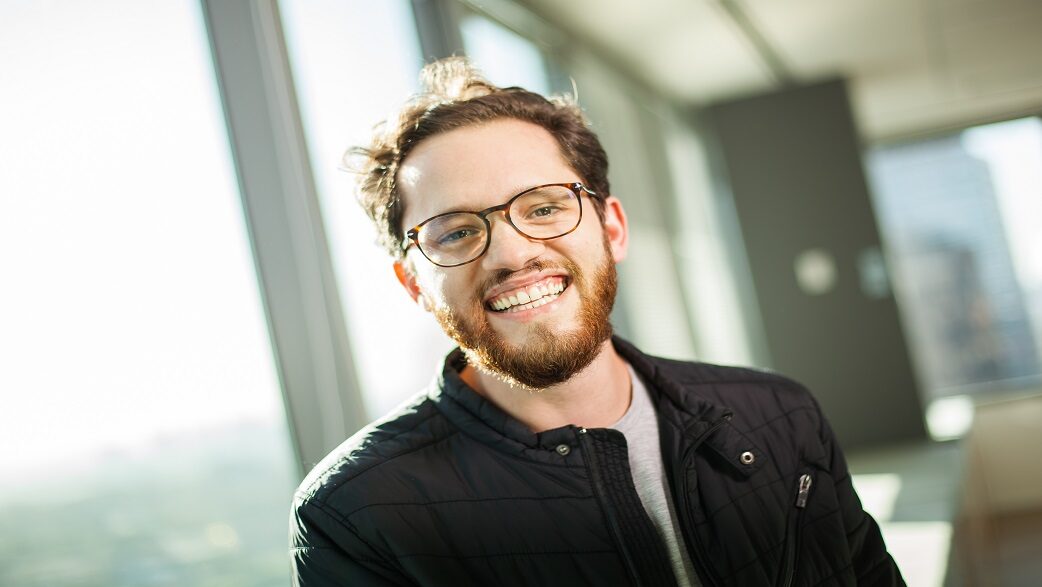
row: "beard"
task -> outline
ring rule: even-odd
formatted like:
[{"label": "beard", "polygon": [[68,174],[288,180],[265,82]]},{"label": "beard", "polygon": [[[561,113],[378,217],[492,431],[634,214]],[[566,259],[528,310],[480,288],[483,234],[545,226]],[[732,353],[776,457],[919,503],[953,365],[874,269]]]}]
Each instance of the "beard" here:
[{"label": "beard", "polygon": [[[599,354],[603,344],[613,333],[609,319],[617,289],[617,273],[606,242],[604,260],[590,276],[569,259],[557,264],[536,260],[528,264],[522,271],[531,272],[563,268],[571,278],[570,288],[575,287],[579,295],[578,327],[573,331],[559,332],[549,324],[538,322],[530,325],[526,340],[520,345],[509,344],[489,323],[480,295],[475,296],[464,310],[455,310],[443,305],[433,310],[435,317],[444,330],[462,349],[471,365],[512,385],[535,391],[565,382],[588,366]],[[506,280],[516,272],[506,270],[493,274],[483,291]]]}]

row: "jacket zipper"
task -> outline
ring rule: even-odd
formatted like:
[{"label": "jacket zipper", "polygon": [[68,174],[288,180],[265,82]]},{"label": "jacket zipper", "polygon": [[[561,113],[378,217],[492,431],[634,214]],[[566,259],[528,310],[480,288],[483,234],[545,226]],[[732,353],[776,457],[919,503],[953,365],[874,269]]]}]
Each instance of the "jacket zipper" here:
[{"label": "jacket zipper", "polygon": [[[586,428],[578,428],[577,436],[582,447],[584,460],[587,464],[587,469],[591,478],[591,484],[599,502],[606,505],[610,503],[601,485],[601,481],[597,466],[597,457],[589,439]],[[621,553],[628,572],[635,585],[640,587],[641,581],[631,554],[626,547],[618,521],[610,508],[605,508],[604,512],[609,524],[609,528]]]},{"label": "jacket zipper", "polygon": [[719,584],[702,545],[694,531],[694,523],[687,503],[688,487],[688,477],[685,472],[689,458],[708,437],[732,418],[732,414],[728,413],[716,421],[704,432],[700,435],[686,451],[681,462],[681,469],[674,473],[681,476],[681,490],[676,497],[678,507],[682,512],[682,519],[681,530],[687,544],[693,545],[697,565],[696,572],[700,567],[703,571],[701,579],[705,587],[711,587]]},{"label": "jacket zipper", "polygon": [[780,576],[782,580],[780,584],[783,587],[790,587],[793,581],[799,552],[799,523],[806,506],[813,481],[811,474],[805,473],[800,476],[795,504],[796,510],[789,518],[786,541],[786,549],[784,555],[784,564],[783,571]]}]

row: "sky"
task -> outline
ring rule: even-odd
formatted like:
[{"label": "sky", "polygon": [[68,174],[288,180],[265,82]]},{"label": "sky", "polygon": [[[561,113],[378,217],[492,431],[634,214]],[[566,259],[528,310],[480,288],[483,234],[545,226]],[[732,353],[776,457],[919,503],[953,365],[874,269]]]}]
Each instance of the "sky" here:
[{"label": "sky", "polygon": [[6,473],[87,458],[104,450],[139,448],[162,435],[238,421],[280,421],[284,416],[198,3],[115,1],[85,3],[68,0],[47,2],[3,2],[0,7],[0,162],[0,363],[0,466]]},{"label": "sky", "polygon": [[1015,269],[1022,287],[1042,293],[1042,181],[1042,120],[1036,117],[1009,121],[972,128],[962,133],[961,140],[968,151],[987,163],[990,169],[1001,216],[1004,223]]}]

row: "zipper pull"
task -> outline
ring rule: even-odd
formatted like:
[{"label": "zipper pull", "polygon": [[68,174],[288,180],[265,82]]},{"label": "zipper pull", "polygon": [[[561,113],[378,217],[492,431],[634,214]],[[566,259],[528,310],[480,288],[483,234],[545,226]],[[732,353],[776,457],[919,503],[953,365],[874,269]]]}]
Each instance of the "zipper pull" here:
[{"label": "zipper pull", "polygon": [[809,474],[803,474],[799,480],[799,488],[796,503],[796,507],[805,509],[810,489],[813,480]]}]

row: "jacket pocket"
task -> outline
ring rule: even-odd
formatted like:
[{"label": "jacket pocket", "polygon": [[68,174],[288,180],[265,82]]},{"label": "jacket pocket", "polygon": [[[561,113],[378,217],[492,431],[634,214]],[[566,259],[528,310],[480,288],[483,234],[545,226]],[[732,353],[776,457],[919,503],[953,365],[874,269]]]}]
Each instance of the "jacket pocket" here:
[{"label": "jacket pocket", "polygon": [[809,472],[803,472],[797,480],[794,505],[787,515],[786,537],[782,555],[782,564],[777,583],[780,587],[790,587],[793,582],[798,561],[799,551],[799,531],[801,519],[806,508],[813,482],[813,475]]}]

